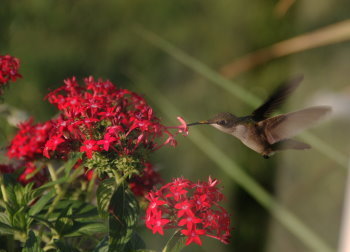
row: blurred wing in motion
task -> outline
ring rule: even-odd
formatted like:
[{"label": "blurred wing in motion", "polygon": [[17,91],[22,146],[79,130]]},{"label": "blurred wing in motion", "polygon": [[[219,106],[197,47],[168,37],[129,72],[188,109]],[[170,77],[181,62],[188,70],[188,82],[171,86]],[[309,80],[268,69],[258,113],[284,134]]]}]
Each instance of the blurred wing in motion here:
[{"label": "blurred wing in motion", "polygon": [[284,139],[286,140],[281,140],[281,141],[274,144],[272,144],[272,146],[273,150],[277,151],[281,150],[292,149],[302,150],[306,149],[310,149],[311,147],[310,145],[293,139]]},{"label": "blurred wing in motion", "polygon": [[286,99],[298,86],[303,79],[303,76],[299,76],[297,77],[281,84],[267,100],[267,101],[255,110],[252,112],[252,116],[255,121],[261,121],[267,119],[273,111],[279,107]]},{"label": "blurred wing in motion", "polygon": [[289,113],[270,118],[263,121],[259,122],[259,125],[263,127],[267,140],[271,145],[285,139],[293,137],[300,132],[310,127],[316,123],[320,120],[325,116],[331,112],[331,107],[327,106],[319,106],[315,107],[312,107],[294,112]]}]

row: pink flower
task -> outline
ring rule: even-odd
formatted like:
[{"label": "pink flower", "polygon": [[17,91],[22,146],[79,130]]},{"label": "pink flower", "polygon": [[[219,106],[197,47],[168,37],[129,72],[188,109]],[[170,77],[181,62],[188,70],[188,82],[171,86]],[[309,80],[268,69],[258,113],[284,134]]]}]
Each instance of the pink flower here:
[{"label": "pink flower", "polygon": [[187,124],[182,117],[178,116],[177,118],[181,123],[181,124],[179,127],[178,125],[179,133],[181,133],[185,136],[189,135],[188,134],[188,128]]}]

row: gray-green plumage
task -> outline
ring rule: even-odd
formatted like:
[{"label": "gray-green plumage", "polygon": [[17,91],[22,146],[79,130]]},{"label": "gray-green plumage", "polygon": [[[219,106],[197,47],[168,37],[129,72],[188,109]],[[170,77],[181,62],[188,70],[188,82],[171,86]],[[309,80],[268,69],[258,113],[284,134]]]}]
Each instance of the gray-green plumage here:
[{"label": "gray-green plumage", "polygon": [[218,114],[208,120],[187,124],[190,126],[204,124],[208,124],[216,128],[221,131],[234,136],[247,146],[267,158],[277,151],[288,149],[297,149],[299,150],[312,148],[308,144],[291,139],[300,132],[308,128],[313,125],[331,111],[330,106],[316,106],[293,112],[270,117],[271,113],[281,105],[292,91],[293,92],[304,78],[300,76],[279,86],[268,99],[249,116],[239,117],[227,112]]}]

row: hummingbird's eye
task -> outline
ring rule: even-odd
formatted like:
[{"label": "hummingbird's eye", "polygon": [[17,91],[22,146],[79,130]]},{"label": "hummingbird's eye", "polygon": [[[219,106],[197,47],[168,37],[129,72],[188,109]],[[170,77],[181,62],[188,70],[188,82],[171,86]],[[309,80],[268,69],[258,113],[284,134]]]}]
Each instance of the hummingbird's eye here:
[{"label": "hummingbird's eye", "polygon": [[216,123],[223,126],[227,124],[227,121],[226,120],[222,120],[218,122]]}]

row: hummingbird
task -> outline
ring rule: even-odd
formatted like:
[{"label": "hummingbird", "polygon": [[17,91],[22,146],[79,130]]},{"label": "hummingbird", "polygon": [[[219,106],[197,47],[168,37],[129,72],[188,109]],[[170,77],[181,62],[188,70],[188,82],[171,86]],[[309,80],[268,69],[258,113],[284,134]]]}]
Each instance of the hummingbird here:
[{"label": "hummingbird", "polygon": [[245,145],[256,152],[260,154],[266,159],[273,155],[277,151],[292,149],[298,150],[311,149],[310,145],[290,138],[292,138],[300,132],[310,127],[332,111],[330,106],[315,106],[292,112],[271,117],[271,115],[299,85],[303,79],[302,75],[281,84],[268,98],[261,106],[256,109],[248,116],[239,117],[227,112],[217,114],[213,118],[188,124],[187,126],[202,125],[210,125],[219,130],[225,133],[232,135],[237,138]]}]

